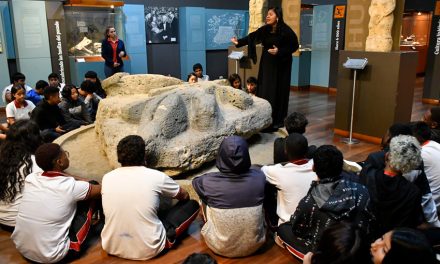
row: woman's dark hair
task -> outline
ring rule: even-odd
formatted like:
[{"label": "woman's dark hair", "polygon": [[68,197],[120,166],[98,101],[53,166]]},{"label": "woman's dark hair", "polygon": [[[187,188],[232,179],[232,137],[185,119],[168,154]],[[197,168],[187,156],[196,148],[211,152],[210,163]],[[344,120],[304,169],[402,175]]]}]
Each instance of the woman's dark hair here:
[{"label": "woman's dark hair", "polygon": [[318,148],[314,154],[313,158],[314,164],[314,168],[315,172],[320,179],[324,179],[328,178],[331,179],[338,178],[342,172],[343,164],[343,156],[341,152],[335,146],[331,145],[323,145]]},{"label": "woman's dark hair", "polygon": [[145,143],[142,137],[135,135],[129,135],[120,140],[117,146],[117,152],[118,162],[123,166],[141,166],[145,165]]},{"label": "woman's dark hair", "polygon": [[346,222],[339,222],[331,225],[323,232],[312,258],[312,264],[333,264],[370,263],[369,250],[366,240],[360,230],[353,224]]},{"label": "woman's dark hair", "polygon": [[0,146],[0,201],[13,202],[16,194],[21,192],[23,187],[25,177],[31,173],[33,164],[30,156],[35,153],[36,149],[42,144],[42,141],[38,125],[32,121],[28,120],[19,120],[12,124],[6,134],[6,138]]},{"label": "woman's dark hair", "polygon": [[193,253],[186,258],[182,264],[217,264],[217,261],[211,256],[209,254]]},{"label": "woman's dark hair", "polygon": [[194,72],[190,72],[192,73],[188,74],[187,79],[187,83],[191,77],[192,76],[196,77],[197,78],[196,74]]},{"label": "woman's dark hair", "polygon": [[240,85],[242,84],[241,79],[241,78],[238,74],[234,73],[230,75],[228,79],[229,82],[232,87],[233,87],[233,85],[234,81],[238,80],[240,81]]},{"label": "woman's dark hair", "polygon": [[281,7],[278,7],[272,6],[268,8],[268,11],[271,10],[275,13],[278,19],[277,21],[276,32],[280,32],[280,28],[283,26],[285,26],[285,23],[283,17],[283,12]]},{"label": "woman's dark hair", "polygon": [[26,91],[25,87],[21,84],[18,84],[14,85],[11,89],[11,99],[14,100],[15,100],[15,96],[14,95],[20,90],[24,90],[24,94],[26,95]]},{"label": "woman's dark hair", "polygon": [[81,89],[82,90],[88,93],[94,93],[96,91],[96,87],[94,83],[93,82],[89,80],[86,80],[82,82],[80,87]]},{"label": "woman's dark hair", "polygon": [[69,84],[68,84],[64,86],[61,92],[62,97],[68,101],[71,102],[73,101],[71,96],[71,92],[73,89],[77,89],[75,85]]},{"label": "woman's dark hair", "polygon": [[419,231],[413,229],[407,228],[398,228],[392,231],[391,240],[391,247],[385,256],[382,262],[384,264],[391,264],[397,263],[401,264],[412,263],[421,263],[426,264],[437,263],[434,252],[426,237]]},{"label": "woman's dark hair", "polygon": [[107,27],[104,34],[104,39],[108,39],[109,37],[109,32],[111,28],[114,28],[114,26],[107,26]]}]

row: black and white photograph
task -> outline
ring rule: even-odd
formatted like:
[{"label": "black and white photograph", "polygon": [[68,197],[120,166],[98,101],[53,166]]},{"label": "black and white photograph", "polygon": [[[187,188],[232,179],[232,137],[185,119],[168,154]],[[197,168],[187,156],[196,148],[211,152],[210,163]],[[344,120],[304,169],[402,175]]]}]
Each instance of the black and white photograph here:
[{"label": "black and white photograph", "polygon": [[146,28],[147,42],[148,44],[159,43],[178,43],[178,16],[179,12],[177,7],[151,7],[147,6],[149,7],[145,7],[145,18]]}]

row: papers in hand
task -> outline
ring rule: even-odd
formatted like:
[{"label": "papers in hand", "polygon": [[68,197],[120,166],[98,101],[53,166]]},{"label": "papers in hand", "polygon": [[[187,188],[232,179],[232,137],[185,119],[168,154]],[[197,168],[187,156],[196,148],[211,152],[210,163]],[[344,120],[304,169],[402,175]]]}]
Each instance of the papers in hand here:
[{"label": "papers in hand", "polygon": [[244,55],[244,52],[242,51],[233,51],[229,54],[228,58],[236,60],[240,60]]}]

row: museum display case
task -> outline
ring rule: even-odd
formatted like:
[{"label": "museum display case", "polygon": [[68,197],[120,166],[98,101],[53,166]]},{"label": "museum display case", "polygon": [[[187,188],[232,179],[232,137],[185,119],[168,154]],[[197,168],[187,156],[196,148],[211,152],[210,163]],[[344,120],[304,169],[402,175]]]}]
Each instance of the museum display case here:
[{"label": "museum display case", "polygon": [[402,28],[400,46],[400,50],[405,51],[418,51],[418,56],[417,74],[424,73],[425,71],[426,61],[428,46],[430,31],[430,27],[432,18],[432,14],[427,12],[409,12],[404,14],[402,22]]},{"label": "museum display case", "polygon": [[120,39],[124,39],[123,24],[123,17],[122,8],[113,6],[105,7],[97,7],[77,6],[65,5],[64,7],[66,24],[67,46],[69,56],[80,57],[88,57],[101,56],[101,43],[105,36],[105,31],[108,26],[114,26]]}]

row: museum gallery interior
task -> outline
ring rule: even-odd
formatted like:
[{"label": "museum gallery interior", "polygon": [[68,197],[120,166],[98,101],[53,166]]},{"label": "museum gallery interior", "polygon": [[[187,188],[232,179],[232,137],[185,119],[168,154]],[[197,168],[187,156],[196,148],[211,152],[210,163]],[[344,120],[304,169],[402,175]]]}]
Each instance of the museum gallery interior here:
[{"label": "museum gallery interior", "polygon": [[378,263],[437,263],[440,241],[440,55],[440,0],[238,0],[234,1],[200,0],[0,0],[0,202],[0,263],[127,263],[135,260],[151,263]]}]

